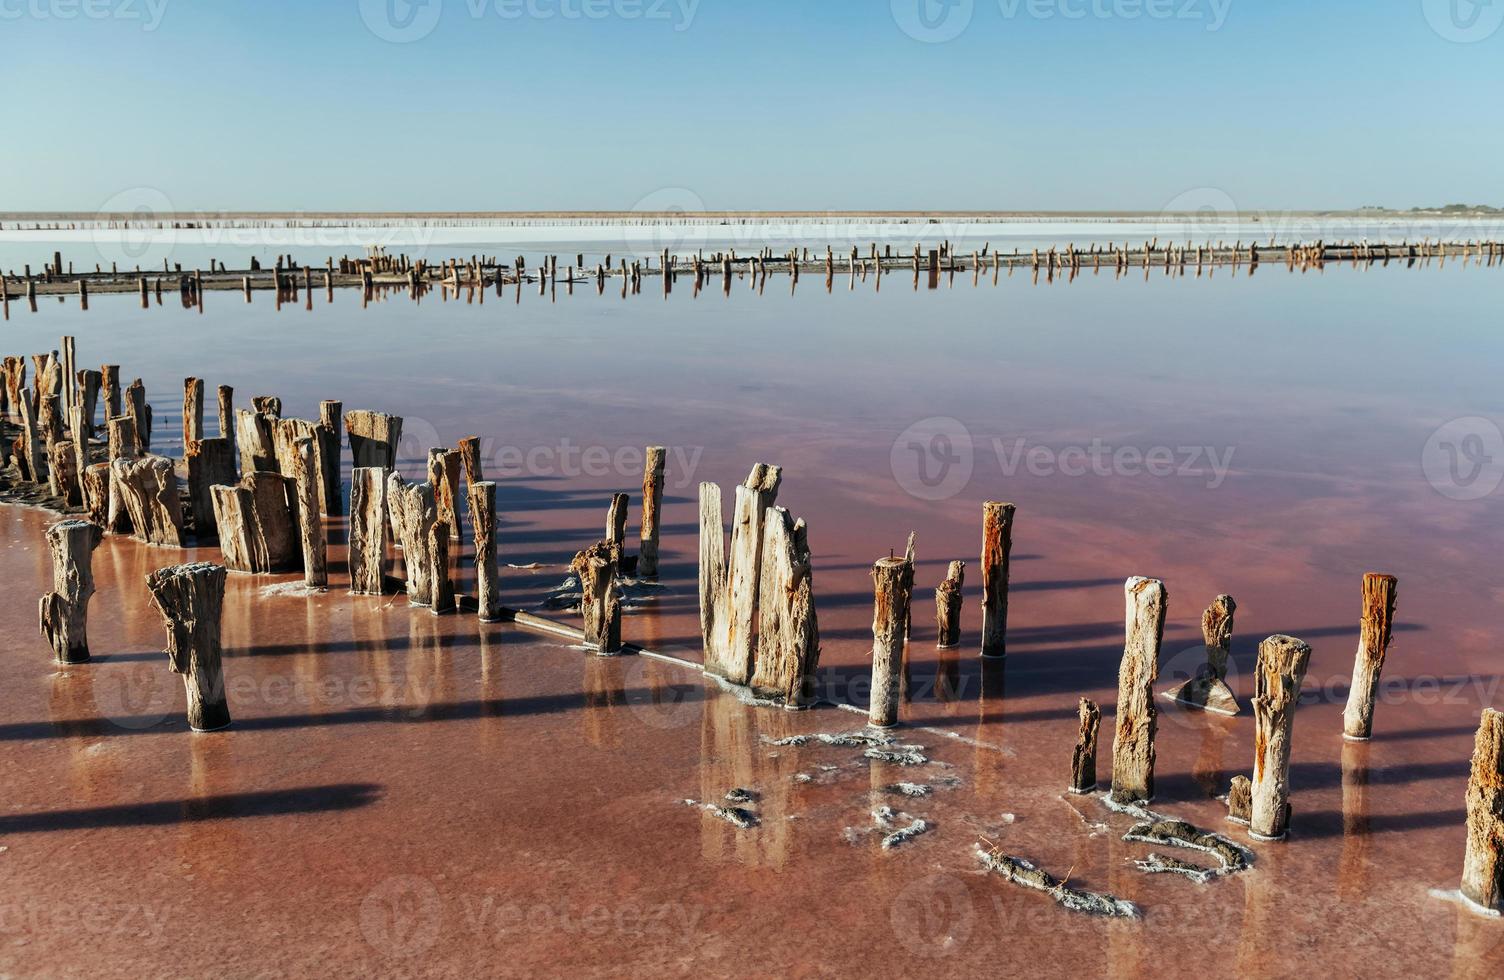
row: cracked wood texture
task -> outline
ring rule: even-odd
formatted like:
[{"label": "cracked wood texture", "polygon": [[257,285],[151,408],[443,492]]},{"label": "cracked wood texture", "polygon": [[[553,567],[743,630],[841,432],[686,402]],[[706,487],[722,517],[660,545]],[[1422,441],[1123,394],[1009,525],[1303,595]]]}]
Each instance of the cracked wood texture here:
[{"label": "cracked wood texture", "polygon": [[433,487],[437,520],[445,523],[452,537],[457,541],[462,536],[458,517],[458,505],[460,497],[461,453],[456,450],[445,450],[441,448],[432,448],[428,456],[428,483]]},{"label": "cracked wood texture", "polygon": [[401,417],[363,410],[353,410],[345,414],[345,427],[355,467],[377,467],[390,471],[395,467],[397,446],[400,440],[403,422]]},{"label": "cracked wood texture", "polygon": [[999,658],[1006,656],[1006,636],[1008,605],[1009,568],[1015,505],[1009,503],[987,502],[984,506],[984,532],[981,559],[983,593],[982,606],[982,657]]},{"label": "cracked wood texture", "polygon": [[152,603],[163,617],[167,633],[167,652],[171,670],[184,676],[189,726],[195,731],[206,732],[226,728],[230,723],[221,659],[221,617],[226,569],[204,562],[155,570],[146,577]]},{"label": "cracked wood texture", "polygon": [[182,418],[182,445],[187,447],[204,438],[204,397],[205,387],[202,379],[192,377],[185,379]]},{"label": "cracked wood texture", "polygon": [[1470,776],[1466,794],[1467,836],[1461,891],[1463,897],[1481,908],[1504,913],[1504,713],[1491,709],[1484,709],[1476,736]]},{"label": "cracked wood texture", "polygon": [[172,461],[161,456],[147,456],[137,459],[116,459],[110,464],[113,492],[118,492],[134,534],[141,541],[154,546],[183,547],[185,542],[183,521],[176,477]]},{"label": "cracked wood texture", "polygon": [[40,628],[52,649],[56,662],[63,664],[79,664],[88,662],[90,658],[87,636],[87,614],[89,602],[95,591],[92,567],[92,553],[102,539],[102,528],[87,521],[71,520],[53,524],[46,532],[53,570],[53,590],[41,597],[39,610]]},{"label": "cracked wood texture", "polygon": [[902,666],[904,642],[903,636],[911,595],[913,568],[907,558],[887,557],[875,562],[872,574],[874,582],[874,603],[872,673],[869,724],[879,728],[891,727],[898,722],[899,672]]},{"label": "cracked wood texture", "polygon": [[1126,803],[1149,801],[1153,795],[1157,716],[1152,689],[1158,675],[1158,664],[1167,604],[1167,593],[1161,581],[1135,576],[1126,581],[1125,647],[1120,667],[1119,689],[1116,709],[1111,793],[1114,800]]},{"label": "cracked wood texture", "polygon": [[[390,473],[387,484],[387,500],[397,543],[402,548],[409,602],[414,605],[430,607],[436,612],[442,612],[453,605],[453,592],[448,579],[447,559],[448,525],[438,519],[433,486],[428,483],[409,485],[398,473]],[[442,527],[442,539],[434,533],[436,527]]]},{"label": "cracked wood texture", "polygon": [[500,583],[497,558],[497,527],[496,496],[497,486],[494,482],[480,481],[467,484],[468,504],[471,517],[476,570],[478,617],[483,622],[494,622],[500,620],[502,611]]},{"label": "cracked wood texture", "polygon": [[280,472],[277,460],[275,430],[278,420],[276,416],[252,410],[243,409],[236,412],[236,436],[240,457],[240,467],[242,475],[254,472]]},{"label": "cracked wood texture", "polygon": [[722,513],[722,492],[717,484],[706,482],[699,486],[699,550],[698,575],[704,670],[718,676],[725,676],[727,670],[726,625],[723,621],[726,611],[726,579],[725,538]]},{"label": "cracked wood texture", "polygon": [[1359,646],[1356,655],[1348,701],[1344,711],[1344,735],[1351,739],[1366,739],[1371,738],[1375,703],[1382,670],[1391,638],[1394,610],[1397,597],[1397,580],[1393,575],[1366,573],[1363,580]]},{"label": "cracked wood texture", "polygon": [[616,590],[618,546],[608,541],[601,541],[590,548],[577,554],[570,566],[581,586],[581,611],[584,622],[584,642],[602,654],[613,654],[619,652],[622,646],[621,624],[622,612],[620,600]]},{"label": "cracked wood texture", "polygon": [[637,572],[639,578],[657,578],[659,568],[660,524],[666,466],[666,449],[662,447],[648,447],[646,451],[642,492],[639,556]]},{"label": "cracked wood texture", "polygon": [[1101,714],[1099,706],[1091,699],[1081,698],[1078,707],[1078,739],[1073,753],[1070,792],[1083,795],[1092,791],[1097,787],[1097,751]]},{"label": "cracked wood texture", "polygon": [[767,510],[774,506],[781,479],[780,467],[758,463],[752,470],[744,484],[737,488],[728,564],[726,601],[729,606],[725,617],[728,630],[726,642],[725,679],[737,684],[746,684],[751,677],[755,650],[754,637],[761,564],[762,524]]},{"label": "cracked wood texture", "polygon": [[300,566],[300,547],[289,499],[289,481],[277,473],[253,472],[248,474],[235,486],[212,486],[211,491],[221,551],[227,568],[232,571],[261,574],[292,570]]},{"label": "cracked wood texture", "polygon": [[818,625],[813,599],[811,558],[805,522],[793,520],[785,508],[775,507],[765,516],[756,663],[750,685],[759,696],[780,700],[794,708],[813,700],[815,673],[820,655]]},{"label": "cracked wood texture", "polygon": [[349,566],[352,594],[383,595],[386,589],[386,536],[388,523],[387,472],[380,467],[359,467],[352,472],[351,502],[349,520]]},{"label": "cracked wood texture", "polygon": [[305,583],[309,588],[323,589],[328,586],[327,550],[320,505],[320,475],[315,438],[309,437],[297,440],[293,460],[292,485],[296,490],[298,531],[303,560]]},{"label": "cracked wood texture", "polygon": [[339,401],[325,400],[320,402],[320,421],[315,427],[320,471],[320,492],[323,515],[330,517],[342,516],[344,512],[341,473],[341,456],[343,404]]},{"label": "cracked wood texture", "polygon": [[231,440],[221,437],[202,439],[187,444],[186,463],[189,497],[192,508],[195,533],[202,542],[214,541],[218,536],[218,526],[214,511],[212,487],[217,486],[233,486],[237,481],[235,459]]},{"label": "cracked wood texture", "polygon": [[605,540],[624,552],[629,502],[629,496],[625,493],[614,493],[610,501],[605,526]]},{"label": "cracked wood texture", "polygon": [[960,645],[961,615],[964,597],[964,578],[965,562],[953,561],[949,564],[947,575],[935,592],[937,623],[937,648],[949,649]]},{"label": "cracked wood texture", "polygon": [[1301,686],[1312,650],[1305,642],[1289,636],[1275,634],[1260,644],[1255,676],[1256,694],[1252,704],[1255,718],[1255,753],[1251,792],[1250,833],[1257,839],[1272,840],[1283,838],[1288,830],[1291,811],[1289,803],[1289,767],[1294,718]]},{"label": "cracked wood texture", "polygon": [[457,444],[457,450],[460,454],[467,488],[486,481],[483,471],[480,440],[479,436],[471,436],[460,440]]},{"label": "cracked wood texture", "polygon": [[125,394],[125,413],[133,419],[135,426],[136,444],[135,451],[137,455],[149,454],[152,438],[153,410],[146,400],[146,392],[141,378],[135,378],[127,388]]}]

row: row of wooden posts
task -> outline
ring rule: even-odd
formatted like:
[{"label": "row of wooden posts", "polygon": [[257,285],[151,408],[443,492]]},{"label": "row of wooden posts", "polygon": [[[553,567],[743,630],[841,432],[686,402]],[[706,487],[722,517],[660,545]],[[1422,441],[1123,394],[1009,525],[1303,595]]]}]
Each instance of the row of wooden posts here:
[{"label": "row of wooden posts", "polygon": [[[230,724],[219,646],[219,616],[227,572],[262,573],[302,568],[309,588],[328,587],[324,517],[341,514],[341,427],[353,455],[349,541],[350,592],[383,596],[404,587],[410,603],[438,614],[461,608],[450,573],[450,545],[460,540],[460,480],[463,472],[471,524],[477,587],[472,608],[483,622],[503,619],[497,565],[496,484],[483,478],[478,437],[429,452],[427,482],[411,484],[395,471],[403,418],[322,402],[319,421],[282,418],[279,398],[257,397],[252,409],[233,412],[233,390],[219,387],[220,437],[204,436],[204,382],[185,380],[183,421],[188,509],[200,543],[218,539],[224,564],[196,563],[153,571],[146,584],[167,627],[170,668],[184,676],[190,726],[207,732]],[[90,556],[105,532],[131,533],[147,544],[180,547],[188,542],[174,461],[151,453],[152,412],[139,378],[120,396],[118,366],[76,371],[72,338],[63,338],[62,354],[34,355],[35,383],[28,391],[21,357],[0,362],[6,411],[21,415],[22,431],[11,448],[25,480],[50,480],[57,496],[84,507],[89,520],[65,520],[47,529],[55,586],[40,601],[40,627],[58,663],[88,662],[87,607],[94,590]],[[807,526],[776,504],[782,470],[759,463],[736,489],[728,548],[719,485],[700,484],[699,594],[705,672],[787,707],[813,703],[820,649]],[[1297,638],[1277,634],[1261,642],[1255,671],[1253,776],[1235,776],[1229,795],[1229,818],[1246,824],[1255,840],[1281,840],[1291,826],[1290,773],[1294,715],[1312,649]],[[1139,805],[1153,798],[1159,661],[1168,597],[1162,581],[1138,576],[1126,581],[1125,645],[1119,675],[1110,796],[1118,804]],[[625,555],[628,496],[611,497],[602,540],[575,555],[571,568],[580,588],[584,643],[606,656],[623,651],[621,579],[656,577],[666,453],[655,446],[646,453],[639,555]],[[1468,836],[1462,894],[1480,908],[1499,909],[1504,896],[1504,713],[1484,709],[1467,794]],[[875,562],[870,724],[878,729],[897,725],[901,668],[911,627],[916,541],[911,534],[904,557],[890,555]],[[1398,583],[1391,575],[1365,575],[1358,649],[1344,722],[1345,738],[1371,738],[1379,680],[1390,642]],[[1009,569],[1016,507],[991,501],[983,507],[981,656],[1006,657]],[[1206,662],[1196,676],[1165,694],[1185,704],[1233,714],[1239,709],[1226,681],[1236,603],[1220,595],[1202,615]],[[935,593],[937,646],[954,647],[960,640],[966,565],[953,560]],[[1080,794],[1095,790],[1100,707],[1083,698],[1069,789]],[[95,400],[102,382],[109,418],[104,461],[91,463]],[[388,539],[403,552],[405,586],[388,574]]]},{"label": "row of wooden posts", "polygon": [[[771,272],[786,272],[796,284],[802,270],[824,273],[828,286],[841,271],[854,278],[912,266],[915,283],[926,270],[933,284],[941,274],[1026,269],[1051,278],[1107,268],[1121,276],[1131,268],[1161,267],[1168,273],[1247,264],[1251,272],[1263,262],[1281,262],[1290,270],[1322,269],[1329,262],[1373,263],[1414,262],[1455,256],[1489,266],[1504,265],[1504,244],[1493,241],[1372,243],[1363,241],[1296,243],[1161,243],[1156,238],[1142,243],[1054,247],[1006,253],[987,245],[964,254],[947,241],[927,250],[916,244],[908,257],[872,243],[865,255],[857,246],[839,256],[828,246],[823,257],[806,247],[777,254],[770,247],[739,256],[735,250],[680,256],[664,248],[657,262],[623,258],[615,265],[611,254],[591,269],[580,252],[561,276],[568,289],[593,278],[600,292],[609,278],[620,277],[624,292],[640,292],[644,276],[660,276],[667,295],[680,274],[692,275],[696,294],[717,274],[728,289],[733,275],[744,274],[763,284]],[[184,306],[202,308],[205,290],[238,289],[249,303],[254,290],[271,289],[279,305],[297,300],[299,281],[311,300],[316,269],[298,264],[291,256],[278,256],[274,268],[265,271],[253,255],[247,269],[230,270],[222,261],[210,258],[208,272],[164,261],[161,273],[96,266],[93,272],[62,271],[62,255],[55,252],[54,261],[35,277],[29,265],[0,278],[0,303],[8,317],[12,281],[35,313],[39,295],[75,292],[86,310],[90,292],[138,292],[142,308],[161,302],[164,278],[177,290]],[[560,282],[559,255],[548,255],[531,271],[523,255],[506,264],[495,256],[476,255],[433,263],[375,249],[367,257],[329,256],[319,274],[321,286],[330,297],[335,287],[359,287],[367,300],[396,287],[417,299],[433,287],[467,288],[483,296],[485,287],[515,285],[520,299],[522,284],[535,281],[543,294]]]}]

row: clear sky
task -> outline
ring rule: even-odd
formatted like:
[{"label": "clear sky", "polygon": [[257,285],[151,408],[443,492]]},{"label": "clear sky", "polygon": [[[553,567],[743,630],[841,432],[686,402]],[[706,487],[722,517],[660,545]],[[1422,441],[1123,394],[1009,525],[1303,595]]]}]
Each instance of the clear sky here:
[{"label": "clear sky", "polygon": [[702,206],[713,209],[1155,209],[1221,194],[1243,209],[1427,205],[1459,201],[1504,206],[1504,0],[980,0],[0,0],[0,83],[8,124],[0,143],[0,210],[92,209],[150,187],[180,209],[519,210]]}]

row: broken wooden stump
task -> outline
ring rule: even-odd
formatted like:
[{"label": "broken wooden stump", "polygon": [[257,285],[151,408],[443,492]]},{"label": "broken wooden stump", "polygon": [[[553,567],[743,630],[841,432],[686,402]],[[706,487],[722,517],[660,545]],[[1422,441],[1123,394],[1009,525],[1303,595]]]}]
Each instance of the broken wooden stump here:
[{"label": "broken wooden stump", "polygon": [[782,473],[778,467],[758,463],[743,485],[738,487],[729,562],[723,528],[721,490],[715,483],[700,484],[700,608],[705,670],[734,683],[745,684],[751,676],[754,651],[753,640],[760,573],[760,553],[763,517],[768,508],[774,505]]},{"label": "broken wooden stump", "polygon": [[345,427],[355,467],[378,467],[390,471],[395,467],[403,420],[401,417],[363,410],[353,410],[345,414]]},{"label": "broken wooden stump", "polygon": [[965,562],[953,561],[949,565],[947,575],[935,592],[937,623],[937,648],[950,649],[960,645],[961,613],[963,602],[964,574]]},{"label": "broken wooden stump", "polygon": [[264,396],[253,396],[251,400],[255,412],[272,416],[275,419],[280,419],[282,415],[282,401],[280,397],[276,396],[262,395]]},{"label": "broken wooden stump", "polygon": [[1360,637],[1347,704],[1344,713],[1344,734],[1347,739],[1365,740],[1371,737],[1375,704],[1382,670],[1391,638],[1393,617],[1397,594],[1397,579],[1391,575],[1366,573],[1363,580]]},{"label": "broken wooden stump", "polygon": [[325,400],[320,402],[320,418],[314,433],[317,443],[317,453],[320,470],[319,477],[322,511],[325,516],[338,517],[344,514],[341,471],[342,421],[342,402]]},{"label": "broken wooden stump", "polygon": [[1246,825],[1250,822],[1252,814],[1252,784],[1250,779],[1243,775],[1237,775],[1232,778],[1228,796],[1228,820],[1235,823]]},{"label": "broken wooden stump", "polygon": [[874,601],[872,672],[869,724],[877,728],[891,727],[897,723],[899,692],[899,676],[903,655],[903,628],[907,619],[912,585],[912,566],[907,559],[889,556],[876,562],[873,569]]},{"label": "broken wooden stump", "polygon": [[136,442],[135,451],[136,455],[146,455],[150,450],[152,432],[153,412],[151,406],[147,403],[144,385],[140,378],[135,378],[127,388],[125,394],[126,398],[125,413],[132,418],[135,426]]},{"label": "broken wooden stump", "polygon": [[433,486],[428,483],[410,485],[396,472],[388,475],[387,500],[396,540],[402,549],[410,604],[429,607],[437,614],[453,608],[453,592],[448,573],[448,546],[449,530],[446,524],[438,519]]},{"label": "broken wooden stump", "polygon": [[279,474],[262,471],[247,473],[236,486],[212,485],[213,509],[222,553],[226,568],[231,571],[256,574],[290,571],[298,567],[300,559],[299,539],[294,527],[293,509],[289,499],[289,480]]},{"label": "broken wooden stump", "polygon": [[637,572],[638,578],[657,578],[659,566],[660,520],[666,469],[666,451],[664,447],[648,447],[646,451],[642,492],[642,506],[639,553]]},{"label": "broken wooden stump", "polygon": [[468,484],[467,492],[475,555],[478,617],[483,622],[495,622],[500,620],[502,612],[499,575],[497,559],[497,528],[496,495],[497,486],[494,482],[481,481]]},{"label": "broken wooden stump", "polygon": [[795,521],[785,508],[774,507],[765,515],[756,657],[750,685],[758,696],[779,700],[789,707],[802,707],[813,700],[820,649],[817,617],[813,601],[811,557],[804,520]]},{"label": "broken wooden stump", "polygon": [[1081,698],[1078,707],[1079,727],[1077,743],[1073,753],[1072,766],[1072,776],[1069,792],[1076,794],[1088,794],[1097,788],[1097,771],[1096,766],[1098,739],[1101,714],[1099,706],[1088,698]]},{"label": "broken wooden stump", "polygon": [[481,456],[481,440],[477,435],[458,440],[457,449],[460,455],[467,487],[485,482]]},{"label": "broken wooden stump", "polygon": [[229,440],[233,456],[238,456],[238,450],[236,442],[236,431],[235,412],[233,406],[233,388],[228,385],[218,385],[217,390],[218,412],[218,431],[219,437]]},{"label": "broken wooden stump", "polygon": [[218,529],[214,508],[212,488],[217,485],[232,486],[237,482],[237,471],[232,440],[222,437],[189,442],[186,452],[186,463],[189,498],[192,509],[195,532],[201,543],[217,539]]},{"label": "broken wooden stump", "polygon": [[1504,911],[1504,713],[1486,707],[1482,713],[1471,763],[1471,772],[1466,794],[1467,834],[1461,889],[1462,898],[1474,907],[1497,914]]},{"label": "broken wooden stump", "polygon": [[38,428],[35,411],[30,397],[23,392],[20,399],[21,430],[16,457],[23,479],[35,483],[39,483],[46,479],[46,468],[47,460],[46,445]]},{"label": "broken wooden stump", "polygon": [[92,553],[102,539],[102,529],[93,523],[76,520],[58,522],[47,529],[46,536],[51,556],[54,589],[41,597],[39,609],[40,629],[53,651],[55,661],[60,664],[83,664],[90,660],[87,636],[87,609],[95,590],[92,568]]},{"label": "broken wooden stump", "polygon": [[306,587],[322,589],[328,586],[327,553],[325,536],[321,516],[319,483],[320,473],[315,440],[310,437],[297,440],[291,476],[297,502],[296,512]]},{"label": "broken wooden stump", "polygon": [[982,657],[1001,658],[1006,655],[1006,634],[1008,607],[1008,591],[1012,528],[1016,507],[1010,503],[988,502],[984,504],[984,536],[981,558],[983,593],[982,618]]},{"label": "broken wooden stump", "polygon": [[172,672],[183,675],[187,697],[187,715],[190,728],[198,732],[209,732],[226,728],[230,723],[222,666],[220,632],[226,569],[205,562],[160,569],[148,574],[147,581],[152,603],[163,617],[167,632],[167,653]]},{"label": "broken wooden stump", "polygon": [[590,548],[577,554],[571,564],[571,569],[581,587],[581,611],[584,622],[584,643],[603,655],[617,654],[622,648],[621,624],[622,610],[616,586],[618,560],[621,548],[602,540]]},{"label": "broken wooden stump", "polygon": [[1152,799],[1154,786],[1155,742],[1157,718],[1152,689],[1158,675],[1158,663],[1167,603],[1167,593],[1161,581],[1135,576],[1125,582],[1126,612],[1124,653],[1121,661],[1118,698],[1116,708],[1111,797],[1118,803],[1141,803]]},{"label": "broken wooden stump", "polygon": [[77,447],[73,441],[57,440],[47,447],[47,470],[49,491],[53,496],[63,499],[67,505],[74,506],[82,504],[82,488],[77,465]]},{"label": "broken wooden stump", "polygon": [[195,376],[184,380],[184,390],[182,424],[182,443],[185,449],[191,444],[204,438],[204,382]]},{"label": "broken wooden stump", "polygon": [[164,457],[148,455],[137,459],[119,458],[111,462],[111,492],[118,495],[133,532],[138,539],[150,545],[173,547],[183,547],[185,543],[184,528],[177,482],[172,461]]},{"label": "broken wooden stump", "polygon": [[[95,432],[94,422],[99,398],[102,377],[99,371],[85,368],[77,373],[77,406],[81,411],[83,426],[83,439],[92,438]],[[79,438],[79,433],[75,430],[75,438]]]},{"label": "broken wooden stump", "polygon": [[447,451],[441,448],[433,448],[429,450],[428,463],[429,484],[433,487],[437,520],[446,524],[451,536],[457,541],[461,536],[458,514],[461,461],[461,454],[457,451]]},{"label": "broken wooden stump", "polygon": [[387,473],[380,467],[359,467],[352,472],[351,500],[349,522],[349,566],[352,594],[383,595],[386,590],[386,535],[389,518],[386,499]]},{"label": "broken wooden stump", "polygon": [[1227,669],[1236,604],[1231,596],[1221,595],[1203,612],[1202,629],[1207,658],[1205,663],[1199,666],[1195,675],[1165,692],[1165,697],[1186,705],[1226,715],[1236,715],[1241,709],[1226,682]]},{"label": "broken wooden stump", "polygon": [[276,445],[277,416],[253,410],[243,409],[236,412],[236,441],[239,448],[241,473],[263,472],[280,473]]},{"label": "broken wooden stump", "polygon": [[1252,704],[1255,717],[1255,756],[1251,792],[1250,835],[1259,840],[1270,841],[1282,839],[1288,833],[1291,811],[1289,803],[1289,767],[1294,717],[1300,690],[1311,653],[1310,647],[1298,638],[1275,634],[1260,643],[1256,675],[1256,694]]},{"label": "broken wooden stump", "polygon": [[87,519],[103,528],[107,527],[109,522],[110,502],[111,468],[107,461],[89,465],[84,472],[82,482],[85,505],[85,515]]}]

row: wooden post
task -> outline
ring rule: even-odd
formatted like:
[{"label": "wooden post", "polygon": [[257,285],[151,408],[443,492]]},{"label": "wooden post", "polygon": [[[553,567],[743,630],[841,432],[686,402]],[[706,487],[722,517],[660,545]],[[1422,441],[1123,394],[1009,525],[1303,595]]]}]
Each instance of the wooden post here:
[{"label": "wooden post", "polygon": [[738,684],[747,684],[753,669],[755,618],[761,574],[761,548],[764,518],[768,509],[774,505],[781,480],[781,468],[757,463],[743,485],[737,488],[729,557],[727,596],[729,607],[724,618],[731,631],[727,643],[726,679]]},{"label": "wooden post", "polygon": [[433,487],[437,520],[444,523],[452,538],[459,539],[462,533],[457,515],[460,483],[460,452],[435,447],[429,450],[428,471],[429,483]]},{"label": "wooden post", "polygon": [[1232,778],[1228,798],[1228,820],[1237,823],[1246,825],[1251,821],[1252,805],[1252,785],[1247,776],[1237,775]]},{"label": "wooden post", "polygon": [[625,493],[617,493],[612,495],[608,508],[605,529],[605,538],[606,542],[617,547],[619,553],[624,553],[626,525],[628,516],[629,495]]},{"label": "wooden post", "polygon": [[[62,375],[62,406],[65,411],[71,409],[75,403],[76,393],[75,389],[76,377],[76,358],[75,337],[65,334],[61,339]],[[85,279],[79,279],[79,294],[83,309],[87,309],[87,284]]]},{"label": "wooden post", "polygon": [[1496,914],[1504,911],[1504,713],[1485,707],[1476,736],[1470,776],[1466,794],[1467,836],[1461,890],[1462,897],[1473,906]]},{"label": "wooden post", "polygon": [[981,561],[983,582],[982,637],[982,657],[1003,658],[1006,654],[1006,634],[1008,607],[1008,591],[1012,528],[1016,507],[1011,503],[987,502],[984,506],[984,534]]},{"label": "wooden post", "polygon": [[496,543],[497,539],[496,486],[495,482],[479,481],[467,484],[468,501],[473,532],[476,572],[478,617],[483,622],[499,621],[502,613]]},{"label": "wooden post", "polygon": [[370,411],[356,410],[345,413],[345,425],[355,467],[378,467],[390,471],[395,467],[397,446],[400,441],[403,419],[399,417]]},{"label": "wooden post", "polygon": [[[77,395],[78,406],[82,415],[82,438],[85,442],[94,435],[95,428],[93,422],[95,417],[102,377],[98,370],[86,369],[77,373],[78,390]],[[75,439],[79,438],[80,433],[75,431]]]},{"label": "wooden post", "polygon": [[820,651],[818,626],[813,599],[811,559],[805,522],[794,520],[784,508],[774,507],[764,517],[757,650],[750,685],[756,695],[780,700],[789,707],[801,707],[813,699],[815,674]]},{"label": "wooden post", "polygon": [[138,459],[121,458],[111,461],[112,492],[118,492],[136,537],[147,544],[183,548],[185,541],[177,481],[172,460],[158,456],[146,456]]},{"label": "wooden post", "polygon": [[263,471],[247,473],[236,486],[214,485],[210,488],[220,547],[227,568],[232,571],[262,574],[298,568],[301,554],[289,499],[289,480],[279,474]]},{"label": "wooden post", "polygon": [[103,365],[101,369],[103,392],[105,402],[107,419],[116,417],[123,414],[122,390],[120,386],[120,369],[118,365]]},{"label": "wooden post", "polygon": [[581,585],[581,610],[584,621],[584,642],[603,655],[615,654],[621,650],[621,603],[616,593],[617,559],[621,551],[608,542],[602,541],[575,556],[570,568]]},{"label": "wooden post", "polygon": [[1121,663],[1113,749],[1112,798],[1119,803],[1141,803],[1153,798],[1157,715],[1152,690],[1158,674],[1158,663],[1167,603],[1167,594],[1162,581],[1136,576],[1126,581],[1125,649]]},{"label": "wooden post", "polygon": [[187,448],[187,474],[190,502],[192,506],[195,532],[201,543],[216,539],[218,535],[217,525],[214,514],[212,487],[219,485],[230,486],[237,482],[236,463],[230,440],[218,437],[210,439],[203,439],[190,443]]},{"label": "wooden post", "polygon": [[637,573],[639,578],[653,579],[657,577],[659,568],[660,518],[665,478],[666,460],[666,449],[662,447],[647,447],[643,483],[639,555]]},{"label": "wooden post", "polygon": [[480,440],[476,435],[459,440],[457,447],[464,471],[466,485],[471,486],[485,481],[482,464]]},{"label": "wooden post", "polygon": [[320,473],[314,439],[303,438],[296,441],[292,477],[295,482],[298,507],[297,511],[306,585],[310,588],[325,589],[328,584],[326,542],[320,511],[319,489]]},{"label": "wooden post", "polygon": [[275,431],[278,419],[275,415],[255,410],[242,409],[236,412],[236,441],[239,448],[241,473],[248,474],[255,472],[280,473],[276,450]]},{"label": "wooden post", "polygon": [[1097,785],[1096,759],[1101,712],[1099,706],[1090,699],[1081,698],[1078,707],[1079,728],[1078,739],[1073,755],[1072,766],[1072,778],[1069,791],[1074,794],[1086,794],[1095,790]]},{"label": "wooden post", "polygon": [[949,566],[947,576],[935,592],[937,620],[937,648],[948,649],[958,646],[960,641],[965,562],[952,561]]},{"label": "wooden post", "polygon": [[184,390],[182,428],[182,436],[185,455],[189,445],[204,438],[204,382],[198,378],[191,377],[184,380]]},{"label": "wooden post", "polygon": [[1291,809],[1289,803],[1289,768],[1293,723],[1301,686],[1312,650],[1304,642],[1290,636],[1274,635],[1260,644],[1256,676],[1256,695],[1253,701],[1256,728],[1250,835],[1258,840],[1269,841],[1282,839],[1288,831]]},{"label": "wooden post", "polygon": [[352,594],[383,595],[386,587],[386,535],[388,524],[386,471],[378,467],[360,467],[352,472],[351,502],[349,520],[349,566]]},{"label": "wooden post", "polygon": [[90,657],[87,635],[87,613],[89,602],[95,590],[92,569],[92,554],[102,538],[102,528],[86,521],[70,520],[57,523],[48,528],[46,536],[51,556],[53,575],[53,590],[41,597],[39,611],[40,629],[53,651],[55,662],[62,664],[80,664],[88,662]]},{"label": "wooden post", "polygon": [[1203,612],[1202,629],[1207,659],[1195,675],[1165,692],[1166,697],[1184,704],[1227,715],[1237,715],[1240,708],[1233,693],[1225,682],[1236,604],[1231,596],[1221,595]]},{"label": "wooden post", "polygon": [[872,670],[869,723],[874,728],[889,728],[897,723],[899,692],[899,675],[903,654],[903,628],[908,616],[912,578],[912,567],[906,558],[888,557],[876,562],[872,573],[874,581],[874,604]]},{"label": "wooden post", "polygon": [[317,443],[322,510],[325,516],[338,517],[344,514],[341,469],[342,424],[343,411],[342,402],[333,400],[320,401],[320,417],[314,433]]},{"label": "wooden post", "polygon": [[699,604],[704,670],[721,676],[726,671],[727,651],[727,583],[721,489],[716,483],[704,482],[699,486],[699,544],[698,567]]},{"label": "wooden post", "polygon": [[146,579],[152,603],[163,617],[167,631],[167,652],[171,670],[184,676],[189,726],[196,732],[209,732],[225,728],[231,723],[222,668],[220,632],[226,569],[204,562],[156,570],[148,574]]},{"label": "wooden post", "polygon": [[1347,739],[1365,740],[1371,737],[1375,704],[1382,669],[1391,637],[1393,617],[1397,593],[1397,580],[1394,576],[1376,573],[1366,573],[1363,580],[1359,646],[1357,651],[1348,701],[1344,713],[1344,734]]},{"label": "wooden post", "polygon": [[153,412],[146,400],[146,393],[141,378],[135,378],[126,390],[126,414],[130,415],[135,423],[136,435],[136,451],[140,456],[149,453],[151,444]]},{"label": "wooden post", "polygon": [[430,607],[436,615],[454,609],[454,594],[448,567],[448,545],[450,530],[447,524],[438,518],[434,489],[429,482],[410,486],[397,472],[388,475],[387,502],[392,515],[395,535],[402,548],[410,604]]}]

